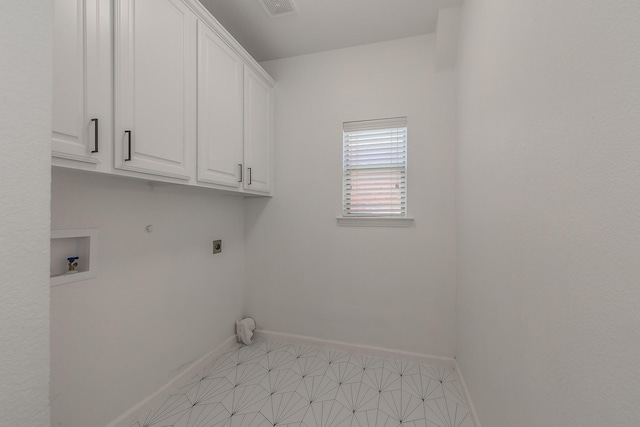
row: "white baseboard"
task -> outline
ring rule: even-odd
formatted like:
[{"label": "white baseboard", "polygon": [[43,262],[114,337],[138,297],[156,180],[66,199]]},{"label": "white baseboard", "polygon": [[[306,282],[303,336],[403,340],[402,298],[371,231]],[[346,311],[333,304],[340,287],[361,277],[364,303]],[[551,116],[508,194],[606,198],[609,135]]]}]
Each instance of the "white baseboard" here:
[{"label": "white baseboard", "polygon": [[297,344],[310,345],[323,348],[327,348],[332,350],[348,352],[382,358],[399,360],[416,363],[442,367],[455,368],[455,360],[451,358],[427,355],[418,353],[400,351],[357,344],[353,344],[316,338],[304,336],[261,330],[255,330],[256,338],[269,340],[282,341]]},{"label": "white baseboard", "polygon": [[204,356],[183,369],[173,378],[152,394],[135,405],[106,426],[109,427],[130,427],[137,421],[148,414],[149,411],[162,405],[169,396],[177,389],[186,384],[222,354],[231,349],[237,341],[236,334],[228,338],[219,346]]},{"label": "white baseboard", "polygon": [[455,369],[463,389],[464,396],[468,406],[470,416],[475,427],[482,427],[476,412],[475,407],[472,400],[470,395],[465,381],[461,369],[456,359],[455,364]]}]

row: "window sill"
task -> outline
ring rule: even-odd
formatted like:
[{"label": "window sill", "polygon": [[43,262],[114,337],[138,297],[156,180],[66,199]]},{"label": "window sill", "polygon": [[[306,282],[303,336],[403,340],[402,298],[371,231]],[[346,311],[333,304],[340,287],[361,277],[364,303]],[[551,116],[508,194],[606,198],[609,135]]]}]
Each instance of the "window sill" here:
[{"label": "window sill", "polygon": [[414,226],[414,219],[407,217],[337,217],[337,223],[339,226],[354,227],[410,227]]}]

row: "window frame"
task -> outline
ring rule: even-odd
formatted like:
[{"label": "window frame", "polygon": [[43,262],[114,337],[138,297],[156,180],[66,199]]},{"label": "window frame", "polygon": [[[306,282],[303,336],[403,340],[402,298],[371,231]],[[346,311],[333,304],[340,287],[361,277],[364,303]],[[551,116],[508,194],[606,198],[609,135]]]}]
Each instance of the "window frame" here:
[{"label": "window frame", "polygon": [[[357,226],[404,226],[411,225],[414,219],[409,216],[408,205],[408,122],[407,117],[395,117],[391,118],[345,122],[343,124],[342,143],[343,163],[341,196],[342,212],[338,219],[338,225]],[[375,171],[375,161],[369,164],[365,162],[358,166],[354,167],[353,152],[349,150],[349,137],[362,132],[365,137],[370,136],[363,133],[377,130],[386,130],[390,133],[399,130],[402,138],[398,145],[402,151],[400,157],[390,153],[394,148],[393,144],[399,141],[391,141],[382,148],[382,153],[389,156],[380,158],[388,163],[381,163],[380,174],[396,169],[400,172],[397,179],[402,187],[398,196],[400,200],[399,213],[373,211],[370,215],[362,211],[367,208],[366,204],[360,205],[360,212],[349,213],[348,201],[352,194],[349,189],[349,183],[353,178],[353,171]],[[395,202],[388,204],[391,212],[395,206]],[[390,192],[388,201],[395,196]],[[364,146],[370,141],[363,141]],[[385,152],[386,147],[391,149]]]}]

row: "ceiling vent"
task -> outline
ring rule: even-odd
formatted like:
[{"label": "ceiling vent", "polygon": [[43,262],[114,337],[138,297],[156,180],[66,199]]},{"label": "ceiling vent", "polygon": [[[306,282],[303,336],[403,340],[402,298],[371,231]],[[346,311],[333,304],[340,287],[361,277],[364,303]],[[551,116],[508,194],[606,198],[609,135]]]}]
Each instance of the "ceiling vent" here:
[{"label": "ceiling vent", "polygon": [[298,12],[293,0],[257,0],[264,8],[271,17],[277,17],[294,14]]}]

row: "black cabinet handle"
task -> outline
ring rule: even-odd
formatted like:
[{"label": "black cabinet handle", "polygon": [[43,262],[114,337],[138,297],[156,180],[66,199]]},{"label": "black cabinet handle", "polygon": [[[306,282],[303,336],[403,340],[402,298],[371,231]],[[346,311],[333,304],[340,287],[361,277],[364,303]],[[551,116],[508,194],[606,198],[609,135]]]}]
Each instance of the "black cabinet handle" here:
[{"label": "black cabinet handle", "polygon": [[91,153],[98,153],[99,151],[99,124],[98,126],[99,121],[96,117],[90,120],[94,123],[94,150],[91,151]]},{"label": "black cabinet handle", "polygon": [[123,160],[125,161],[131,161],[131,131],[129,130],[125,130],[125,134],[129,135],[128,136],[128,157]]},{"label": "black cabinet handle", "polygon": [[252,183],[252,168],[248,168],[249,176],[249,180],[248,185],[251,185]]},{"label": "black cabinet handle", "polygon": [[240,175],[239,181],[237,182],[243,182],[243,166],[242,164],[238,164]]}]

